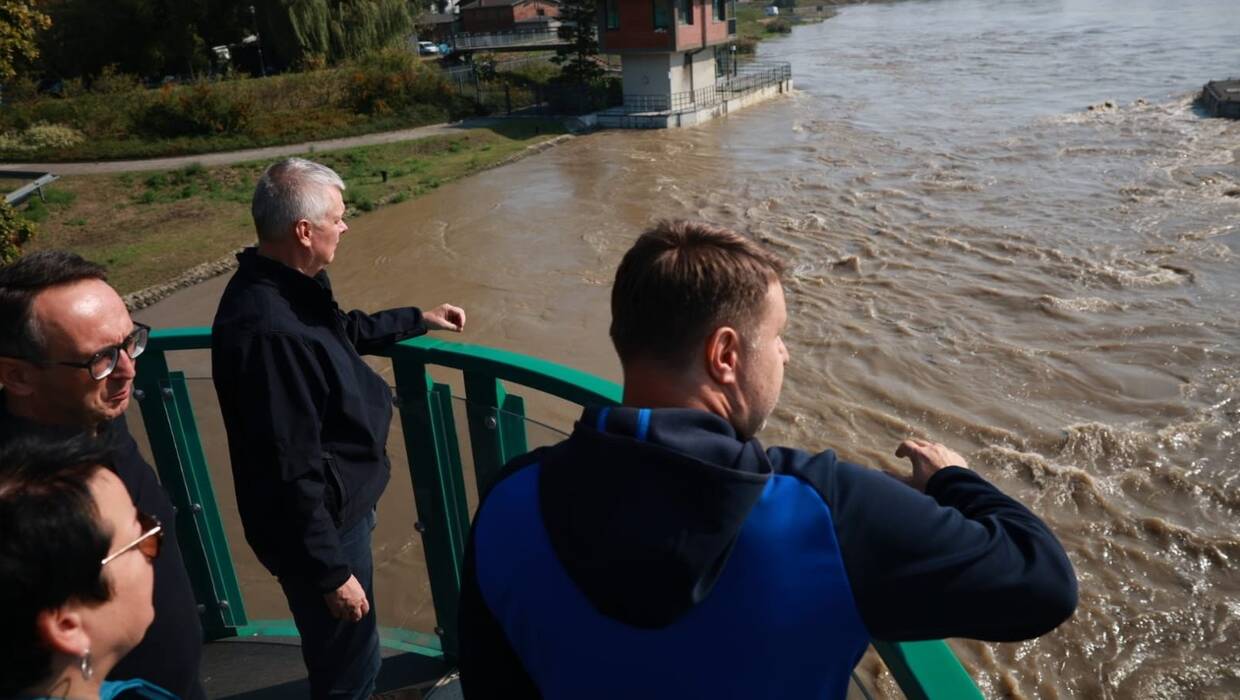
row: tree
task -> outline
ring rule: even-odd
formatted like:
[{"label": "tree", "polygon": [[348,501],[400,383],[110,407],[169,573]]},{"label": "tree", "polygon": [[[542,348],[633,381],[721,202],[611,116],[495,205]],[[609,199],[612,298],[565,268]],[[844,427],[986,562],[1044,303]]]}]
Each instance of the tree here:
[{"label": "tree", "polygon": [[209,46],[235,43],[252,30],[245,28],[250,19],[239,0],[41,0],[52,20],[52,28],[40,36],[41,64],[49,77],[94,79],[108,66],[113,66],[117,72],[155,79],[164,75],[196,75],[210,67]]},{"label": "tree", "polygon": [[605,74],[597,59],[599,48],[596,29],[598,8],[595,0],[562,0],[560,16],[562,22],[557,35],[568,44],[557,47],[555,56],[550,60],[562,66],[563,77],[566,83],[581,85],[589,85]]},{"label": "tree", "polygon": [[0,80],[7,81],[16,77],[18,63],[33,61],[39,54],[36,38],[39,32],[50,28],[52,22],[47,15],[36,9],[37,0],[0,0]]},{"label": "tree", "polygon": [[406,41],[414,29],[414,13],[410,0],[268,0],[258,5],[264,43],[271,46],[278,60],[287,65],[297,66],[324,60],[329,63],[362,56],[377,50]]}]

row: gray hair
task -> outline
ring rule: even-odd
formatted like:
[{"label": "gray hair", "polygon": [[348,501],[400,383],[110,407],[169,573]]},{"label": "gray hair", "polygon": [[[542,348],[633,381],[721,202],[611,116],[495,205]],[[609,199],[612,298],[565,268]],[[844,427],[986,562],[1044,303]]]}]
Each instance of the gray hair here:
[{"label": "gray hair", "polygon": [[287,236],[297,222],[302,219],[314,221],[326,215],[331,203],[324,191],[324,187],[333,187],[342,192],[347,188],[340,176],[329,167],[302,158],[289,158],[271,165],[258,181],[253,198],[251,210],[259,240],[263,242],[275,242]]}]

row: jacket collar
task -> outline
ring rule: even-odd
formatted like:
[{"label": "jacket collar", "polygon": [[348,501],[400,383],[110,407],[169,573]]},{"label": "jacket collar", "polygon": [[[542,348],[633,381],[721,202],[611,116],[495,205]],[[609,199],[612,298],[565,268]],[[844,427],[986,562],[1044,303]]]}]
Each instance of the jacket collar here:
[{"label": "jacket collar", "polygon": [[311,300],[323,303],[332,301],[332,288],[326,271],[320,271],[317,275],[310,277],[276,260],[258,254],[257,247],[248,247],[236,255],[240,272],[253,282],[274,287],[283,296],[293,301],[304,300]]},{"label": "jacket collar", "polygon": [[[4,391],[0,388],[0,435],[6,434],[19,435],[37,432],[46,435],[64,439],[69,439],[87,431],[88,427],[67,425],[45,424],[11,413],[7,406],[7,398]],[[105,438],[110,435],[115,419],[98,424],[97,435]]]},{"label": "jacket collar", "polygon": [[586,407],[576,427],[578,431],[585,430],[630,438],[675,452],[711,465],[754,474],[769,474],[771,469],[761,445],[755,438],[745,442],[738,438],[734,429],[726,420],[712,413],[695,409],[652,409],[621,406],[599,407]]}]

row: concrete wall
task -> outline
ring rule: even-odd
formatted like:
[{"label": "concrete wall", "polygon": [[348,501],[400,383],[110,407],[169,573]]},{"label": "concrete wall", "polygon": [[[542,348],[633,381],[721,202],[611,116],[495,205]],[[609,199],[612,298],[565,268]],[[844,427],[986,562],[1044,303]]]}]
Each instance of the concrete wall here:
[{"label": "concrete wall", "polygon": [[709,49],[701,51],[694,55],[694,61],[692,65],[694,89],[698,90],[715,85],[716,73],[714,51]]},{"label": "concrete wall", "polygon": [[669,59],[680,59],[680,54],[658,54],[625,54],[622,60],[622,77],[624,94],[643,95],[667,95],[674,91],[672,87],[671,76],[673,72]]},{"label": "concrete wall", "polygon": [[700,90],[715,85],[715,64],[713,51],[705,50],[691,55],[691,65],[685,66],[685,53],[659,54],[624,54],[622,61],[623,93],[631,95],[662,95],[669,96],[674,93]]},{"label": "concrete wall", "polygon": [[672,128],[693,126],[792,91],[792,80],[789,79],[702,109],[670,114],[648,115],[628,115],[618,112],[600,112],[595,115],[598,126],[605,128]]}]

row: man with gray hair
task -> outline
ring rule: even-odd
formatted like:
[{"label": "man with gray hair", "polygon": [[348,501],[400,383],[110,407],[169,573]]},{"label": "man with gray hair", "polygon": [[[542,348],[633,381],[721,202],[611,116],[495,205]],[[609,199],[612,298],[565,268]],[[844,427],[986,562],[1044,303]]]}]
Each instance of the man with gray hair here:
[{"label": "man with gray hair", "polygon": [[293,157],[270,166],[258,182],[251,207],[259,244],[238,254],[239,267],[224,292],[213,326],[212,351],[213,376],[227,433],[239,511],[247,539],[262,564],[278,578],[299,631],[313,698],[368,698],[381,665],[372,582],[371,532],[375,525],[375,507],[387,483],[391,469],[385,447],[392,415],[392,394],[386,382],[360,358],[431,330],[462,331],[466,321],[464,310],[446,303],[426,312],[410,307],[375,312],[342,311],[335,302],[325,268],[331,263],[342,234],[347,231],[342,179],[328,167]]}]

